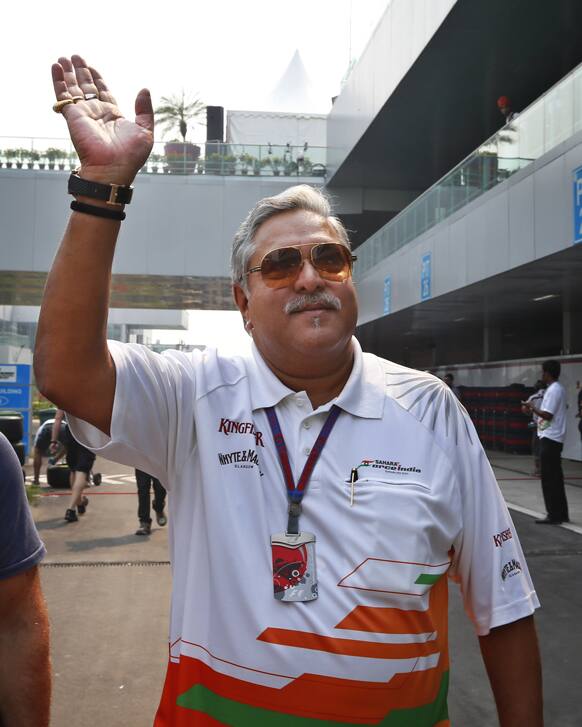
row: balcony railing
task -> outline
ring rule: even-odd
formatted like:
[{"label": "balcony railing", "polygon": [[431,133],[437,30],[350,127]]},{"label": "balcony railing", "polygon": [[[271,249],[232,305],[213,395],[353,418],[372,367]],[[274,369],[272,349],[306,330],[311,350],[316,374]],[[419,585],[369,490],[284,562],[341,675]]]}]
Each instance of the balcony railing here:
[{"label": "balcony railing", "polygon": [[357,250],[358,261],[354,276],[360,280],[381,261],[449,216],[568,138],[582,128],[582,65],[575,69],[482,145],[362,244]]},{"label": "balcony railing", "polygon": [[[249,176],[326,177],[326,147],[320,147],[265,144],[261,145],[237,144],[218,142],[189,143],[175,142],[155,142],[153,150],[140,172],[146,174],[190,175],[197,174]],[[70,140],[62,139],[19,137],[0,137],[0,169],[45,170],[59,170],[68,172],[78,166],[79,160]]]}]

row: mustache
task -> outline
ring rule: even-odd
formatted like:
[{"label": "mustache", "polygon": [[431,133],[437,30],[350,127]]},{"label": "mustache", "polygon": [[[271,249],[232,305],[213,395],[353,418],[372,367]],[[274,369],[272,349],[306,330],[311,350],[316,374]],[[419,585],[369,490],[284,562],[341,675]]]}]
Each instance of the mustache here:
[{"label": "mustache", "polygon": [[306,294],[300,295],[287,302],[284,308],[284,312],[289,315],[303,310],[309,306],[316,306],[339,311],[343,307],[340,299],[329,292],[321,291],[322,292],[311,294]]}]

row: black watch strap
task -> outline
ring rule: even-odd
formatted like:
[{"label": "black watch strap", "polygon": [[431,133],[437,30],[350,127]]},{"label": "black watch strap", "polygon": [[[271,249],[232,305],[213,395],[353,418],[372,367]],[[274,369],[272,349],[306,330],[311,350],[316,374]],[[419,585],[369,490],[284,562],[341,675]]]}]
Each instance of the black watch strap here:
[{"label": "black watch strap", "polygon": [[113,205],[129,204],[132,198],[133,191],[133,187],[114,184],[105,184],[84,179],[79,176],[77,169],[71,173],[68,182],[68,193],[74,195],[80,195],[104,201]]}]

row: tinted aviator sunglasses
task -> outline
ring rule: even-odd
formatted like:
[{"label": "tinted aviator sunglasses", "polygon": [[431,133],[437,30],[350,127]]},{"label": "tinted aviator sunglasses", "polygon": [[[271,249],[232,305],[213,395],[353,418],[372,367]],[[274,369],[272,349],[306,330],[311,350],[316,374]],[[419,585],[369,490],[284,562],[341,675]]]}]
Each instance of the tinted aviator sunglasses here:
[{"label": "tinted aviator sunglasses", "polygon": [[[245,275],[257,272],[261,273],[264,283],[271,288],[278,288],[285,287],[296,279],[301,269],[304,259],[301,248],[308,246],[306,245],[287,246],[270,250],[262,259],[260,265],[249,269]],[[353,263],[357,259],[346,246],[339,243],[319,243],[310,248],[308,257],[306,257],[317,271],[321,278],[335,282],[342,282],[348,279],[351,275]]]}]

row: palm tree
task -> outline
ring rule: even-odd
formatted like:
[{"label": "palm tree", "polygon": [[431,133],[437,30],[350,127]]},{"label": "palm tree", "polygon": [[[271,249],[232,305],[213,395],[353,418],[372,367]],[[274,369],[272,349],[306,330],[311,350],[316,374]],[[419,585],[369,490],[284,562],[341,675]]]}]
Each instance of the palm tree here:
[{"label": "palm tree", "polygon": [[155,123],[164,125],[163,133],[171,132],[177,126],[184,142],[186,141],[187,127],[187,122],[191,120],[199,118],[203,115],[206,108],[205,104],[196,96],[193,100],[186,97],[183,89],[180,95],[173,95],[161,98],[161,105],[156,108],[154,112],[156,118]]}]

